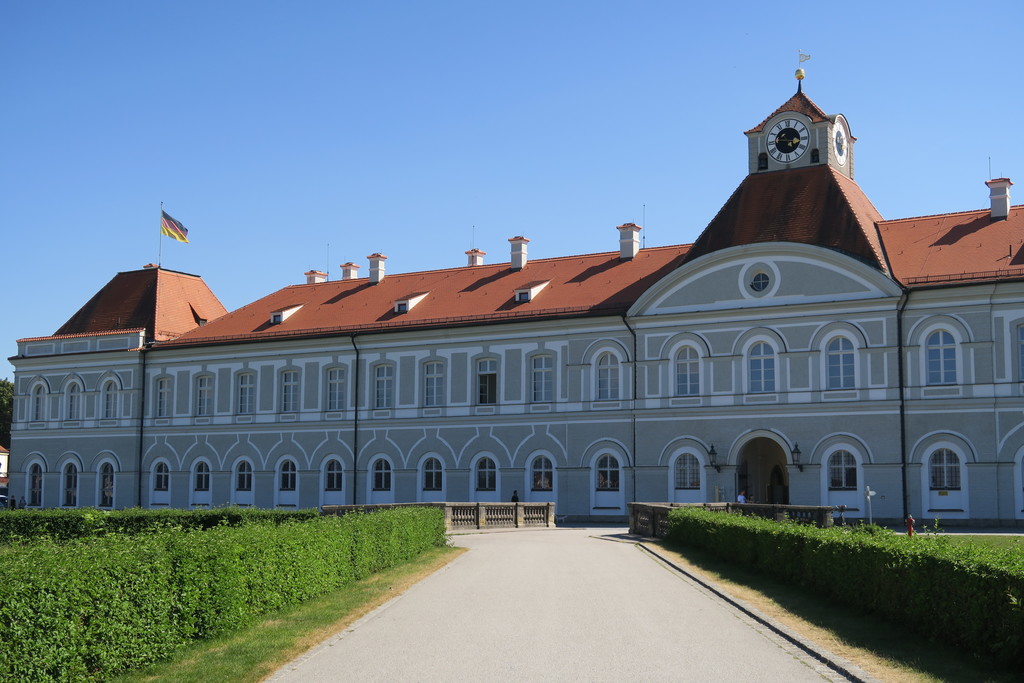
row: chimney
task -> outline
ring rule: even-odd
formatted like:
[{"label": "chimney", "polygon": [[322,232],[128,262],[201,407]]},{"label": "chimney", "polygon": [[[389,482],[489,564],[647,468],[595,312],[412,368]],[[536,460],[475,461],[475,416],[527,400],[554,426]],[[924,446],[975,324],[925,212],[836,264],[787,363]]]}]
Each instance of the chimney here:
[{"label": "chimney", "polygon": [[352,262],[347,262],[339,266],[341,269],[341,280],[348,280],[358,278],[358,270],[360,266]]},{"label": "chimney", "polygon": [[369,280],[371,284],[378,284],[384,279],[385,271],[385,262],[387,258],[384,254],[374,253],[367,257],[370,263],[369,268]]},{"label": "chimney", "polygon": [[313,284],[325,282],[327,279],[327,273],[317,270],[310,270],[305,273],[306,279],[306,284]]},{"label": "chimney", "polygon": [[484,265],[484,261],[483,257],[487,254],[483,251],[475,248],[464,253],[468,256],[468,266],[480,266]]},{"label": "chimney", "polygon": [[991,213],[991,218],[994,220],[1006,219],[1009,215],[1010,203],[1010,194],[1009,187],[1013,184],[1009,178],[999,178],[986,181],[986,185],[990,188]]},{"label": "chimney", "polygon": [[641,227],[633,223],[625,223],[617,227],[620,234],[619,240],[620,252],[620,260],[631,260],[638,254],[640,245],[639,234]]},{"label": "chimney", "polygon": [[512,270],[522,270],[525,266],[527,262],[527,244],[531,241],[522,236],[517,236],[509,239],[511,246],[511,266]]}]

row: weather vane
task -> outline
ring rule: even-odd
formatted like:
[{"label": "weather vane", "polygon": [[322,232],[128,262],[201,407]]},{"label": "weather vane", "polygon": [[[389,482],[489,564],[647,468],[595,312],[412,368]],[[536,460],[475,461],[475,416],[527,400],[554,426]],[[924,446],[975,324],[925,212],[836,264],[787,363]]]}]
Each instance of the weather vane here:
[{"label": "weather vane", "polygon": [[[803,68],[796,68],[795,77],[798,81],[798,92],[802,92],[802,81],[805,77],[805,72]],[[803,53],[802,50],[798,50],[798,64],[801,64],[811,58],[811,55]]]}]

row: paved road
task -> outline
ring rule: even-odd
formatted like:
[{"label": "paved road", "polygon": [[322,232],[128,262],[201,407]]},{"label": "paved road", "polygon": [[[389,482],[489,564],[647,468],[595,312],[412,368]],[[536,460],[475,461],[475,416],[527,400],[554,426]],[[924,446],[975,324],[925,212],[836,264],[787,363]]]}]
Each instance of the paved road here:
[{"label": "paved road", "polygon": [[782,681],[796,683],[803,681],[842,680],[791,645],[629,543],[613,541],[626,530],[588,529],[556,529],[456,536],[454,543],[471,549],[454,562],[280,670],[271,680],[309,683],[319,681],[562,681]]}]

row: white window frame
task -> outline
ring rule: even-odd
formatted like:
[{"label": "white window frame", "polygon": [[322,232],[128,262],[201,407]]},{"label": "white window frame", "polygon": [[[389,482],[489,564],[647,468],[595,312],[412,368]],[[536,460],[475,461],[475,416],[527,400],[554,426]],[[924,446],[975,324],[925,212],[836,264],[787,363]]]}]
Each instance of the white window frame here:
[{"label": "white window frame", "polygon": [[620,400],[620,387],[621,369],[620,360],[613,352],[605,351],[598,356],[595,363],[596,371],[596,392],[595,399],[599,401]]},{"label": "white window frame", "polygon": [[110,509],[114,507],[115,502],[116,470],[112,462],[108,460],[100,464],[97,480],[98,488],[97,507]]},{"label": "white window frame", "polygon": [[675,396],[682,397],[696,396],[700,395],[700,380],[701,358],[699,350],[692,346],[684,345],[677,350],[674,359]]},{"label": "white window frame", "polygon": [[173,386],[171,377],[161,377],[156,380],[156,404],[155,417],[161,418],[170,417],[173,411]]},{"label": "white window frame", "polygon": [[445,405],[445,384],[446,370],[444,361],[433,359],[424,362],[422,367],[423,377],[423,407],[439,407]]},{"label": "white window frame", "polygon": [[278,468],[278,492],[294,492],[298,490],[298,467],[294,460],[287,458],[282,460]]},{"label": "white window frame", "polygon": [[554,356],[548,352],[531,356],[531,403],[552,403],[554,398]]},{"label": "white window frame", "polygon": [[245,459],[240,459],[235,465],[233,476],[233,490],[237,493],[249,493],[253,491],[254,483],[254,469],[251,463]]},{"label": "white window frame", "polygon": [[494,358],[484,358],[476,360],[476,405],[497,405],[499,394],[499,387],[498,360]]},{"label": "white window frame", "polygon": [[389,409],[393,408],[394,402],[394,390],[395,368],[394,364],[388,363],[384,363],[374,366],[374,409]]},{"label": "white window frame", "polygon": [[424,461],[422,469],[422,490],[434,492],[443,490],[444,486],[444,469],[440,459],[435,456],[431,456]]},{"label": "white window frame", "polygon": [[194,414],[197,416],[211,416],[213,407],[213,375],[203,374],[195,378],[196,389],[195,400],[195,410]]},{"label": "white window frame", "polygon": [[195,464],[192,473],[192,488],[193,492],[209,492],[211,489],[211,469],[209,465],[206,461],[200,461]]},{"label": "white window frame", "polygon": [[478,459],[474,466],[474,477],[475,491],[482,492],[491,492],[497,490],[498,476],[498,469],[496,461],[491,456],[483,456]]},{"label": "white window frame", "polygon": [[300,377],[298,369],[288,369],[282,371],[280,377],[281,396],[280,405],[280,413],[293,413],[298,412],[300,393]]},{"label": "white window frame", "polygon": [[393,468],[390,462],[385,458],[381,457],[376,459],[373,463],[371,469],[372,475],[372,491],[392,491],[393,485]]},{"label": "white window frame", "polygon": [[748,375],[748,393],[765,394],[776,393],[778,385],[777,366],[777,351],[769,341],[759,339],[749,345],[746,355],[746,360]]},{"label": "white window frame", "polygon": [[170,469],[168,464],[163,461],[159,461],[154,464],[153,470],[152,489],[155,492],[169,492],[170,488]]},{"label": "white window frame", "polygon": [[[962,491],[961,469],[963,462],[960,455],[953,449],[946,447],[939,447],[932,450],[928,457],[928,472],[929,490],[934,491]],[[941,456],[942,462],[936,462],[937,456]]]},{"label": "white window frame", "polygon": [[[324,464],[324,474],[323,491],[329,492],[344,491],[344,468],[343,464],[339,458],[332,457]],[[336,471],[331,465],[337,465]]]},{"label": "white window frame", "polygon": [[237,413],[244,415],[255,413],[255,397],[256,377],[255,372],[249,371],[238,373],[236,381],[237,396]]},{"label": "white window frame", "polygon": [[76,380],[69,382],[64,392],[65,398],[65,419],[70,421],[81,420],[83,411],[83,391],[81,383]]},{"label": "white window frame", "polygon": [[[858,468],[858,461],[854,453],[844,448],[840,448],[831,452],[826,459],[827,477],[827,490],[832,491],[857,491],[859,486]],[[849,480],[852,471],[852,482]]]},{"label": "white window frame", "polygon": [[541,454],[533,458],[530,467],[530,490],[540,492],[550,492],[554,490],[554,480],[555,468],[552,460],[548,455]]},{"label": "white window frame", "polygon": [[959,345],[956,334],[945,328],[939,328],[926,332],[924,348],[925,356],[925,384],[929,386],[948,386],[957,384],[959,375]]},{"label": "white window frame", "polygon": [[42,506],[45,480],[44,475],[44,470],[42,464],[38,462],[34,462],[29,466],[27,479],[28,499],[27,507],[36,508]]},{"label": "white window frame", "polygon": [[701,473],[702,467],[699,459],[693,453],[687,452],[683,452],[676,457],[673,468],[673,482],[675,490],[699,490],[701,487]]},{"label": "white window frame", "polygon": [[43,384],[36,384],[31,391],[30,421],[44,421],[46,418],[46,399],[47,393]]},{"label": "white window frame", "polygon": [[326,402],[326,410],[331,411],[340,411],[345,409],[346,400],[347,369],[344,366],[329,367],[326,373],[326,385],[327,389]]},{"label": "white window frame", "polygon": [[62,507],[78,507],[79,488],[80,480],[80,469],[75,461],[65,463],[61,470],[62,490]]},{"label": "white window frame", "polygon": [[594,484],[596,491],[600,492],[617,491],[621,491],[621,466],[617,457],[609,453],[603,453],[597,460],[594,468],[596,479]]},{"label": "white window frame", "polygon": [[[836,335],[828,340],[825,347],[825,378],[827,390],[856,389],[856,366],[857,348],[853,341],[843,335]],[[833,369],[837,371],[833,376]]]},{"label": "white window frame", "polygon": [[103,382],[101,393],[102,409],[101,416],[105,419],[116,419],[118,416],[118,385],[113,379],[109,379]]}]

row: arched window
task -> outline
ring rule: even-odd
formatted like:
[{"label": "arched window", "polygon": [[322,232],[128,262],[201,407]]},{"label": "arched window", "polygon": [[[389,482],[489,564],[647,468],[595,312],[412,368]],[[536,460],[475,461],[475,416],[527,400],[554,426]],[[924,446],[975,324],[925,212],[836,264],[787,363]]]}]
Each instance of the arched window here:
[{"label": "arched window", "polygon": [[699,355],[695,348],[686,346],[680,349],[676,355],[675,364],[675,392],[677,396],[692,396],[700,394]]},{"label": "arched window", "polygon": [[78,466],[74,463],[67,463],[63,469],[64,488],[63,505],[66,507],[75,507],[77,504],[78,480]]},{"label": "arched window", "polygon": [[163,492],[169,490],[169,469],[167,464],[163,462],[158,462],[154,468],[153,487],[154,491],[159,491]]},{"label": "arched window", "polygon": [[210,491],[210,470],[209,465],[205,462],[199,462],[196,466],[194,474],[194,490],[201,492]]},{"label": "arched window", "polygon": [[617,459],[610,455],[605,454],[600,457],[597,464],[597,490],[602,491],[619,491],[619,468]]},{"label": "arched window", "polygon": [[82,405],[81,407],[82,397],[81,385],[76,382],[72,382],[68,387],[66,391],[66,420],[77,420],[81,419]]},{"label": "arched window", "polygon": [[200,375],[196,379],[195,415],[202,416],[207,416],[212,413],[213,391],[213,378],[209,375]]},{"label": "arched window", "polygon": [[535,491],[551,491],[553,487],[553,468],[551,460],[545,456],[539,456],[533,460],[531,471],[531,489]]},{"label": "arched window", "polygon": [[426,460],[423,467],[423,491],[438,491],[442,490],[443,478],[442,480],[443,472],[441,462],[436,458],[432,457]]},{"label": "arched window", "polygon": [[34,421],[40,421],[45,420],[45,402],[46,396],[42,385],[36,385],[32,391],[31,418]]},{"label": "arched window", "polygon": [[829,490],[857,490],[857,465],[855,457],[849,452],[845,450],[837,450],[828,458]]},{"label": "arched window", "polygon": [[114,487],[115,481],[113,464],[106,462],[101,465],[100,472],[100,496],[99,507],[104,508],[112,508],[114,504]]},{"label": "arched window", "polygon": [[775,356],[774,349],[765,342],[758,342],[750,348],[748,360],[750,393],[771,393],[776,391],[775,366]]},{"label": "arched window", "polygon": [[676,459],[675,466],[675,489],[700,489],[700,465],[698,459],[692,453],[683,453]]},{"label": "arched window", "polygon": [[117,417],[117,404],[118,402],[117,385],[113,380],[109,380],[103,384],[102,393],[102,417],[105,419],[113,419]]},{"label": "arched window", "polygon": [[392,472],[390,463],[386,460],[382,458],[374,462],[373,471],[373,490],[380,491],[391,491],[391,476]]},{"label": "arched window", "polygon": [[240,414],[251,414],[255,412],[255,374],[251,372],[245,372],[237,375],[237,412]]},{"label": "arched window", "polygon": [[827,375],[827,389],[850,389],[855,387],[855,358],[853,342],[844,337],[836,337],[828,343],[826,355]]},{"label": "arched window", "polygon": [[238,463],[236,470],[236,491],[245,492],[252,491],[253,481],[253,470],[252,465],[247,461],[243,460]]},{"label": "arched window", "polygon": [[335,458],[327,462],[325,470],[325,491],[341,491],[343,486],[343,471],[341,462]]},{"label": "arched window", "polygon": [[477,462],[476,469],[476,490],[481,491],[492,491],[496,490],[496,475],[497,471],[495,463],[490,457],[483,457]]},{"label": "arched window", "polygon": [[436,407],[444,404],[445,390],[445,369],[443,361],[429,361],[423,364],[423,405],[426,407]]},{"label": "arched window", "polygon": [[281,466],[280,475],[280,491],[296,491],[296,486],[297,470],[296,465],[292,460],[284,460]]},{"label": "arched window", "polygon": [[597,362],[597,400],[617,400],[619,397],[619,361],[612,353],[607,352],[600,355]]},{"label": "arched window", "polygon": [[937,330],[928,336],[926,344],[927,374],[927,384],[932,385],[957,384],[956,344],[954,338],[947,330]]},{"label": "arched window", "polygon": [[326,409],[329,411],[336,411],[343,410],[345,406],[346,370],[344,367],[334,367],[327,370],[327,404]]},{"label": "arched window", "polygon": [[960,460],[956,453],[947,448],[940,448],[932,453],[929,463],[930,486],[931,490],[960,490],[961,486],[960,467]]},{"label": "arched window", "polygon": [[43,482],[43,472],[40,464],[34,463],[29,470],[29,498],[28,505],[31,507],[40,507],[42,504]]}]

